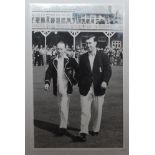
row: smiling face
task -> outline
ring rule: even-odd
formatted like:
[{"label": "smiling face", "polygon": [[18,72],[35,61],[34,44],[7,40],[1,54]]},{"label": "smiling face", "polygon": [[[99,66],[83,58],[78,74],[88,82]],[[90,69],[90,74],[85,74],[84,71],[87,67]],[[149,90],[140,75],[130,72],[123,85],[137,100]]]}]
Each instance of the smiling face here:
[{"label": "smiling face", "polygon": [[97,42],[95,41],[94,40],[95,37],[92,37],[86,40],[88,51],[92,52],[92,51],[96,50],[96,48]]},{"label": "smiling face", "polygon": [[65,44],[63,42],[59,42],[57,45],[57,52],[59,57],[62,57],[64,55],[66,48],[65,49]]}]

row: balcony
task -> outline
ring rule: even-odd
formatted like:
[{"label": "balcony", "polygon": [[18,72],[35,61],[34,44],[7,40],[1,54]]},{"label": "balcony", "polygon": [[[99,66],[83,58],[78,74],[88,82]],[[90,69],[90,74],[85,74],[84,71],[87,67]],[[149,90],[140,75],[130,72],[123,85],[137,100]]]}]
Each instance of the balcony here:
[{"label": "balcony", "polygon": [[123,24],[73,24],[69,23],[65,24],[55,23],[32,23],[32,29],[35,30],[39,29],[42,30],[55,30],[57,31],[72,30],[89,31],[111,31],[122,32],[123,30]]}]

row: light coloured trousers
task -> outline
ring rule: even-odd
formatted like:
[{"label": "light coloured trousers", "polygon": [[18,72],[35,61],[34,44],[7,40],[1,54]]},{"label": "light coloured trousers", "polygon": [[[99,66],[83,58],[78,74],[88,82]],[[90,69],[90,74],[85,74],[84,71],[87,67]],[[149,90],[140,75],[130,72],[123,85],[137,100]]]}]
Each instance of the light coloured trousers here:
[{"label": "light coloured trousers", "polygon": [[81,128],[80,133],[84,133],[88,134],[88,128],[91,117],[91,106],[93,102],[92,113],[93,111],[92,130],[95,132],[99,132],[100,128],[102,113],[102,109],[104,101],[104,96],[106,95],[99,96],[95,96],[94,94],[93,87],[91,87],[90,90],[86,96],[80,95],[81,105]]},{"label": "light coloured trousers", "polygon": [[70,95],[66,94],[60,95],[59,93],[58,97],[58,101],[59,111],[60,121],[59,128],[67,128],[68,120],[69,106],[70,99]]}]

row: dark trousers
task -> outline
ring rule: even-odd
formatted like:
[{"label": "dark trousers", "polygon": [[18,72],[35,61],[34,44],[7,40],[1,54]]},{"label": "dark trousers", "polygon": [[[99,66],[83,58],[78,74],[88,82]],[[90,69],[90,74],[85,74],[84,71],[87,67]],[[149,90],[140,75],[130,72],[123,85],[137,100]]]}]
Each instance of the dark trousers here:
[{"label": "dark trousers", "polygon": [[40,60],[39,56],[35,56],[34,65],[35,67],[38,63],[38,66],[40,66]]}]

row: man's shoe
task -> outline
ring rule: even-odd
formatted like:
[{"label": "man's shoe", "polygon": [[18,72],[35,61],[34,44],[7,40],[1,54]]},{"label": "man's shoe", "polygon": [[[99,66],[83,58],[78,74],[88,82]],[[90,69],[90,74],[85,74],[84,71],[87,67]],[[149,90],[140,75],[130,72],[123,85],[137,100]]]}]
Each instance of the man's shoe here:
[{"label": "man's shoe", "polygon": [[62,136],[66,134],[67,130],[66,128],[59,128],[58,133],[57,132],[56,136]]},{"label": "man's shoe", "polygon": [[90,131],[90,135],[94,136],[98,136],[99,132]]},{"label": "man's shoe", "polygon": [[87,138],[87,134],[85,133],[80,133],[79,136],[76,137],[76,141],[81,142],[86,142]]}]

